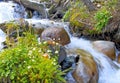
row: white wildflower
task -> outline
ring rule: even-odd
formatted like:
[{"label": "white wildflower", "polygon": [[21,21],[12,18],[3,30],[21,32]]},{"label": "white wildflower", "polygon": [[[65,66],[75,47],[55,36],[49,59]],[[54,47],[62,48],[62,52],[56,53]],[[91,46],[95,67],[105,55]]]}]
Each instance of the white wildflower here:
[{"label": "white wildflower", "polygon": [[56,65],[56,63],[54,62],[51,63],[54,65]]},{"label": "white wildflower", "polygon": [[52,40],[56,40],[54,37]]},{"label": "white wildflower", "polygon": [[56,45],[59,45],[59,43],[56,43]]},{"label": "white wildflower", "polygon": [[26,67],[29,69],[32,67],[30,66]]},{"label": "white wildflower", "polygon": [[39,48],[38,52],[42,52],[41,48],[40,50]]},{"label": "white wildflower", "polygon": [[37,48],[33,48],[33,51],[37,50],[35,49]]},{"label": "white wildflower", "polygon": [[40,42],[37,44],[41,45],[43,43]]},{"label": "white wildflower", "polygon": [[32,55],[32,51],[30,50],[28,53],[28,55]]},{"label": "white wildflower", "polygon": [[47,44],[46,40],[45,42],[44,40],[43,44]]},{"label": "white wildflower", "polygon": [[55,61],[57,60],[53,59],[54,62],[57,62]]},{"label": "white wildflower", "polygon": [[32,59],[32,63],[33,62],[36,60]]},{"label": "white wildflower", "polygon": [[49,53],[53,52],[51,50],[47,50],[48,54]]},{"label": "white wildflower", "polygon": [[55,51],[55,54],[58,54],[59,52],[60,51]]},{"label": "white wildflower", "polygon": [[26,63],[26,61],[22,61],[25,63]]}]

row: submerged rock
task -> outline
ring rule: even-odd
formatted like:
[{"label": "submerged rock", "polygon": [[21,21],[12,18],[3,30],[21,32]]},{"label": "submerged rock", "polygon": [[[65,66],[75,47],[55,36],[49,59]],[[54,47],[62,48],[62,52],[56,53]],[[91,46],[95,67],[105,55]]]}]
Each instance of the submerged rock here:
[{"label": "submerged rock", "polygon": [[47,28],[42,32],[41,37],[42,40],[52,40],[64,46],[65,45],[70,43],[70,39],[68,34],[67,33],[64,28],[61,28],[58,27],[54,28]]},{"label": "submerged rock", "polygon": [[77,50],[76,51],[77,55],[81,56],[80,57],[79,61],[78,61],[76,69],[73,71],[73,76],[77,83],[98,83],[98,71],[97,66],[91,54],[83,50],[79,49]]},{"label": "submerged rock", "polygon": [[115,60],[116,56],[115,50],[115,46],[114,42],[106,41],[95,41],[91,44],[93,44],[93,48],[94,48],[100,52],[101,52],[106,55],[113,60]]}]

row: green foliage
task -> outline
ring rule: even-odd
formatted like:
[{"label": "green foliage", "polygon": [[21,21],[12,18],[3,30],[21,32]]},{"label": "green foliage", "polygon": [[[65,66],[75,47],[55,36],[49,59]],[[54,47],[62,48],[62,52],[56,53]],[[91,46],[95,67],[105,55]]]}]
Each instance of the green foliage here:
[{"label": "green foliage", "polygon": [[76,33],[76,30],[80,30],[77,28],[82,28],[87,24],[88,26],[91,21],[91,17],[90,19],[91,15],[92,14],[88,11],[86,6],[79,0],[75,1],[77,2],[71,2],[71,6],[68,11],[68,13],[67,11],[63,18],[63,20],[67,21],[65,20],[67,19],[70,23],[71,25],[75,27],[73,30],[74,32],[74,29]]},{"label": "green foliage", "polygon": [[101,31],[102,31],[102,30],[107,24],[110,18],[112,17],[110,12],[105,8],[104,7],[102,8],[98,11],[96,12],[94,17],[95,21],[96,22],[95,27],[98,32]]},{"label": "green foliage", "polygon": [[64,21],[69,21],[70,15],[70,10],[68,10],[65,14],[62,19]]},{"label": "green foliage", "polygon": [[10,34],[10,32],[16,30],[20,29],[20,28],[17,23],[14,23],[14,21],[10,21],[12,22],[9,22],[5,24],[6,28],[7,35],[8,34]]},{"label": "green foliage", "polygon": [[19,37],[19,30],[20,28],[17,23],[14,23],[14,21],[10,21],[12,22],[9,22],[5,24],[7,37],[6,38],[6,43],[8,47],[10,46],[14,46],[14,41],[11,37],[11,39],[9,38],[9,34],[11,34],[11,32],[16,31],[16,34],[14,34],[14,37]]},{"label": "green foliage", "polygon": [[[119,0],[108,0],[94,1],[96,2],[92,3],[96,5],[96,8],[98,3],[99,5],[100,3],[101,7],[97,8],[96,11],[89,11],[85,5],[79,0],[78,0],[75,2],[73,1],[70,8],[69,7],[68,13],[67,11],[63,19],[66,20],[66,19],[69,20],[70,24],[74,27],[73,28],[72,30],[80,30],[84,32],[82,33],[85,33],[92,34],[101,32],[103,28],[107,25],[109,20],[114,14],[118,8],[115,8],[118,1]],[[76,32],[80,32],[78,31],[73,31]],[[77,29],[73,29],[76,28],[77,28]],[[83,28],[81,29],[78,28]]]},{"label": "green foliage", "polygon": [[79,1],[74,4],[76,5],[72,5],[74,6],[70,9],[70,18],[69,16],[71,25],[73,25],[74,27],[74,25],[78,27],[83,27],[86,20],[84,20],[89,18],[89,15],[90,17],[88,10],[87,12],[87,7],[81,2]]},{"label": "green foliage", "polygon": [[118,1],[119,0],[108,0],[105,4],[105,6],[111,10],[113,9],[114,10]]},{"label": "green foliage", "polygon": [[64,73],[59,70],[59,65],[57,63],[56,58],[52,57],[53,56],[51,52],[48,47],[47,42],[38,42],[36,36],[29,33],[25,33],[25,37],[19,37],[18,41],[15,47],[10,47],[7,49],[2,50],[2,52],[0,54],[0,82],[7,83],[3,81],[5,80],[10,81],[12,83],[64,83],[65,81],[63,77],[62,76]]},{"label": "green foliage", "polygon": [[[78,0],[78,1],[71,3],[71,7],[69,9],[65,14],[66,19],[68,17],[69,19],[69,15],[71,17],[75,16],[74,15],[74,14],[79,13],[81,15],[78,15],[82,17],[80,18],[87,18],[88,16],[87,12],[88,14],[87,8],[82,2]],[[72,15],[73,16],[71,16],[71,15]]]}]

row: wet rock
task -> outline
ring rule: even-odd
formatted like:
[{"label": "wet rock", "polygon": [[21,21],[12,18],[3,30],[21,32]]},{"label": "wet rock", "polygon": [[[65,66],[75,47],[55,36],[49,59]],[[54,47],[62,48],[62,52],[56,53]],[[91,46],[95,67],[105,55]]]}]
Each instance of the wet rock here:
[{"label": "wet rock", "polygon": [[56,53],[54,52],[58,51],[58,56],[59,54],[58,59],[58,65],[59,63],[62,67],[62,64],[65,59],[67,54],[65,50],[65,46],[64,48],[63,46],[54,44],[54,45],[50,43],[48,43],[49,47],[52,52],[53,56],[53,58]]},{"label": "wet rock", "polygon": [[118,55],[118,63],[120,63],[120,52]]},{"label": "wet rock", "polygon": [[60,65],[61,65],[61,69],[64,70],[69,68],[75,65],[75,57],[73,56],[69,56],[65,57],[65,58]]},{"label": "wet rock", "polygon": [[64,47],[62,46],[60,46],[59,57],[58,58],[58,62],[59,64],[65,60],[66,56],[67,55]]},{"label": "wet rock", "polygon": [[120,43],[120,27],[114,36],[115,41]]},{"label": "wet rock", "polygon": [[76,50],[77,55],[81,56],[80,57],[79,61],[78,61],[76,69],[73,71],[73,76],[77,83],[98,83],[98,71],[97,66],[93,58],[90,53],[87,52],[83,50],[77,49],[79,50]]},{"label": "wet rock", "polygon": [[42,32],[44,31],[44,28],[32,28],[34,29],[34,33],[38,35],[40,37]]},{"label": "wet rock", "polygon": [[7,32],[6,29],[5,23],[1,23],[0,25],[0,29],[4,32]]},{"label": "wet rock", "polygon": [[106,41],[95,41],[91,44],[93,44],[93,48],[94,48],[100,52],[101,52],[106,55],[113,60],[115,60],[116,56],[115,50],[115,46],[114,42]]},{"label": "wet rock", "polygon": [[52,40],[64,46],[65,45],[70,43],[70,39],[68,34],[67,33],[64,28],[61,28],[58,27],[54,28],[47,28],[42,32],[41,37],[42,40]]}]

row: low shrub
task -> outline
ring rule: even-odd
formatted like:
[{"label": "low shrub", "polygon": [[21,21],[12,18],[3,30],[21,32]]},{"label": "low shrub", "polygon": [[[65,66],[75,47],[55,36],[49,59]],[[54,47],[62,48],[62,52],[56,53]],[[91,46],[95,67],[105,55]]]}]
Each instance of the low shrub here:
[{"label": "low shrub", "polygon": [[62,76],[64,73],[60,70],[59,69],[60,66],[58,64],[56,58],[52,57],[53,56],[51,52],[51,49],[50,51],[46,42],[38,42],[36,37],[34,36],[36,35],[31,35],[30,33],[26,33],[25,36],[18,39],[19,40],[16,45],[15,47],[10,47],[7,49],[2,50],[0,53],[0,83],[64,83],[65,81],[63,77]]}]

